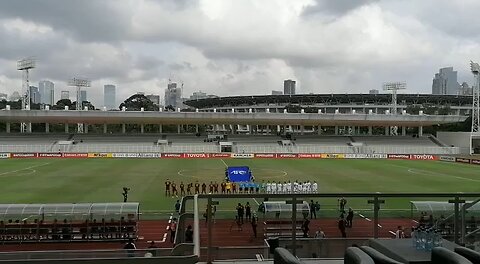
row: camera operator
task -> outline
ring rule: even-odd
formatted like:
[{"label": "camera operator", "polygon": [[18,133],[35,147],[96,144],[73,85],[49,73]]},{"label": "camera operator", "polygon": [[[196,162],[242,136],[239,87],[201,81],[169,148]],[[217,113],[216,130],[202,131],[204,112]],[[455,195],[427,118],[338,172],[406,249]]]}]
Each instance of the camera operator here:
[{"label": "camera operator", "polygon": [[130,190],[130,188],[124,187],[123,188],[123,194],[122,192],[123,198],[123,202],[126,203],[128,199],[128,193]]}]

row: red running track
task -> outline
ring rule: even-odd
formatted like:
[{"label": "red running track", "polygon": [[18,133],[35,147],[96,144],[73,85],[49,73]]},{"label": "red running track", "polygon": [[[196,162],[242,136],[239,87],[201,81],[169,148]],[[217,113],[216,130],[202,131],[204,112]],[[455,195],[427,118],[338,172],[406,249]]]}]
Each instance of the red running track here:
[{"label": "red running track", "polygon": [[[263,245],[264,233],[264,224],[262,220],[259,220],[257,229],[258,233],[256,238],[253,237],[253,232],[251,224],[246,221],[240,231],[233,220],[219,219],[214,224],[212,239],[213,237],[212,246],[259,246]],[[21,251],[44,250],[81,250],[104,249],[119,249],[123,248],[123,243],[119,242],[74,242],[72,243],[38,243],[8,244],[0,245],[0,251]],[[162,221],[140,221],[139,226],[139,240],[135,243],[139,249],[147,248],[150,241],[155,240],[157,246],[163,248],[170,248],[174,246],[170,241],[169,231],[165,228],[169,225],[167,220]],[[310,237],[314,236],[315,232],[318,228],[322,228],[328,238],[335,238],[342,237],[337,227],[337,221],[334,219],[312,219],[310,225]],[[363,218],[356,217],[353,222],[353,228],[347,228],[347,237],[354,238],[369,237],[373,237],[373,222]],[[392,238],[393,236],[389,231],[394,232],[399,225],[408,228],[415,224],[409,219],[395,219],[383,218],[380,222],[379,237]],[[200,230],[201,244],[206,246],[207,242],[207,230],[205,221],[201,221],[200,226]]]}]

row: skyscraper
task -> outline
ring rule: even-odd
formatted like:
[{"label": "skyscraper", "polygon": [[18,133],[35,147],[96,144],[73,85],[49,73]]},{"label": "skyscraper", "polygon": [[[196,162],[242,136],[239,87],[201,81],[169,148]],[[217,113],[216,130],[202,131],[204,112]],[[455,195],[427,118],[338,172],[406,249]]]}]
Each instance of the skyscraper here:
[{"label": "skyscraper", "polygon": [[171,106],[175,109],[180,108],[183,106],[182,95],[182,90],[181,88],[177,88],[177,83],[169,83],[166,90],[165,91],[165,106]]},{"label": "skyscraper", "polygon": [[40,95],[41,103],[50,105],[54,105],[55,104],[54,91],[54,83],[50,81],[46,80],[39,82],[39,91]]},{"label": "skyscraper", "polygon": [[32,86],[30,86],[30,98],[31,102],[35,104],[39,104],[41,101],[41,99],[38,87]]},{"label": "skyscraper", "polygon": [[116,87],[115,85],[107,84],[108,85],[104,85],[104,105],[107,109],[108,110],[115,109],[117,108],[116,103]]},{"label": "skyscraper", "polygon": [[286,80],[284,80],[284,94],[287,95],[293,95],[295,94],[295,90],[296,82],[290,79]]},{"label": "skyscraper", "polygon": [[460,86],[457,80],[457,71],[453,71],[453,67],[448,67],[444,68],[440,68],[439,73],[436,73],[432,83],[432,94],[439,95],[458,95],[460,92]]},{"label": "skyscraper", "polygon": [[87,98],[87,91],[85,90],[81,90],[80,93],[80,100],[83,104],[84,101],[88,101]]},{"label": "skyscraper", "polygon": [[61,100],[66,99],[70,99],[70,96],[69,91],[61,91]]}]

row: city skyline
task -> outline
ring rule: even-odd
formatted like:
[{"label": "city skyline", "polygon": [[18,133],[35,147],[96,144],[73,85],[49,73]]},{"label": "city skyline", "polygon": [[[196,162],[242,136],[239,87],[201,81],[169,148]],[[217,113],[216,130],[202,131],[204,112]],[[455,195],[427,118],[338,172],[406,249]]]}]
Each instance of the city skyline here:
[{"label": "city skyline", "polygon": [[[17,60],[33,55],[37,60],[37,67],[31,71],[31,85],[37,85],[39,81],[49,80],[55,83],[55,98],[59,98],[62,90],[74,91],[65,84],[72,76],[86,76],[92,80],[92,87],[87,90],[94,105],[102,105],[103,85],[113,83],[119,86],[117,98],[126,98],[140,89],[147,94],[162,94],[170,79],[185,84],[183,95],[199,91],[220,96],[233,95],[268,94],[273,90],[282,90],[283,79],[296,80],[296,93],[367,93],[372,89],[380,89],[383,82],[402,79],[409,84],[407,93],[431,93],[432,76],[439,68],[452,67],[458,72],[458,82],[473,83],[468,64],[470,60],[480,60],[480,44],[474,10],[480,9],[480,3],[472,1],[461,3],[444,0],[407,1],[380,0],[341,1],[311,0],[234,1],[182,0],[118,2],[113,0],[77,2],[73,1],[48,0],[30,1],[20,0],[0,2],[0,35],[4,41],[0,48],[0,92],[10,94],[21,89],[21,74],[15,66]],[[432,5],[437,10],[449,10],[448,14],[441,17],[432,13]]]}]

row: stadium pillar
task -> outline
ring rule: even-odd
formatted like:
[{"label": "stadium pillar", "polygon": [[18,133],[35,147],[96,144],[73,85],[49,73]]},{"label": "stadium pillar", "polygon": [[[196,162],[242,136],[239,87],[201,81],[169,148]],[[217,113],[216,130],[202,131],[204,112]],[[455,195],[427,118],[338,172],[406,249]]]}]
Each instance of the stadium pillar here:
[{"label": "stadium pillar", "polygon": [[49,133],[49,123],[45,123],[45,133]]},{"label": "stadium pillar", "polygon": [[406,136],[406,127],[404,126],[402,126],[402,136]]},{"label": "stadium pillar", "polygon": [[181,132],[181,125],[177,125],[177,134],[180,134]]},{"label": "stadium pillar", "polygon": [[107,124],[103,124],[103,133],[106,134],[107,132]]},{"label": "stadium pillar", "polygon": [[304,129],[305,131],[304,126],[305,125],[301,125],[300,128],[300,134],[303,135],[304,135]]},{"label": "stadium pillar", "polygon": [[373,130],[372,126],[369,126],[368,129],[368,135],[372,135],[373,134]]},{"label": "stadium pillar", "polygon": [[88,124],[84,124],[84,133],[87,134],[88,132]]},{"label": "stadium pillar", "polygon": [[124,124],[122,124],[122,133],[125,134],[126,132],[126,125]]},{"label": "stadium pillar", "polygon": [[388,136],[389,134],[389,128],[387,125],[385,128],[385,135]]},{"label": "stadium pillar", "polygon": [[322,127],[319,125],[317,129],[317,134],[320,135],[322,134]]},{"label": "stadium pillar", "polygon": [[252,125],[247,125],[250,136],[252,133]]},{"label": "stadium pillar", "polygon": [[141,134],[145,133],[144,132],[144,124],[141,124],[141,128],[140,126],[141,130]]},{"label": "stadium pillar", "polygon": [[6,123],[6,133],[10,133],[10,123]]},{"label": "stadium pillar", "polygon": [[65,133],[69,133],[69,125],[67,122],[65,125]]},{"label": "stadium pillar", "polygon": [[163,126],[161,123],[159,126],[159,133],[163,133]]},{"label": "stadium pillar", "polygon": [[277,133],[280,133],[281,130],[280,125],[277,125]]},{"label": "stadium pillar", "polygon": [[[197,125],[195,125],[195,129],[196,133],[199,133],[199,126]],[[161,125],[160,124],[160,126],[161,126]]]},{"label": "stadium pillar", "polygon": [[335,135],[338,135],[339,131],[339,130],[338,126],[335,126]]},{"label": "stadium pillar", "polygon": [[423,136],[423,126],[419,126],[418,129],[418,135],[419,137]]}]

